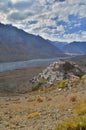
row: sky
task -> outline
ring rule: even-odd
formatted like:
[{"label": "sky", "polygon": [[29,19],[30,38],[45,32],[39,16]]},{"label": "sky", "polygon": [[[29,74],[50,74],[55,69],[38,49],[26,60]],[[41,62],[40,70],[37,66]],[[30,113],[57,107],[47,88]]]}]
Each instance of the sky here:
[{"label": "sky", "polygon": [[0,0],[0,22],[6,24],[12,24],[12,25],[22,29],[29,33],[42,36],[43,38],[55,41],[65,41],[69,42],[76,41],[86,41],[86,0]]}]

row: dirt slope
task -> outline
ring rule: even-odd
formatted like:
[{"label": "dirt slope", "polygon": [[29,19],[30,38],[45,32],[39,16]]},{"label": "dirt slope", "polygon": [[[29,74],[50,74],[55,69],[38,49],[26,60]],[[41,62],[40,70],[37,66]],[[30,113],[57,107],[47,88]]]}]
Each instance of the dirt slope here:
[{"label": "dirt slope", "polygon": [[60,91],[55,90],[48,92],[43,91],[43,92],[38,91],[34,92],[31,92],[30,94],[13,97],[12,96],[8,97],[0,98],[0,130],[54,130],[56,125],[63,120],[69,117],[74,116],[76,115],[73,110],[76,105],[76,104],[80,104],[80,102],[85,101],[86,103],[86,81],[85,84],[68,90],[64,90]]}]

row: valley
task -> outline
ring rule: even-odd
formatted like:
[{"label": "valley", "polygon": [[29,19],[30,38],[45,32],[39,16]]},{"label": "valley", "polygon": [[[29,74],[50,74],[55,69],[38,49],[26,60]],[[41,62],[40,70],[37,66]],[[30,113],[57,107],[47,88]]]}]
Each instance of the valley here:
[{"label": "valley", "polygon": [[34,130],[32,129],[39,130],[58,130],[58,125],[67,119],[75,118],[73,120],[77,117],[78,118],[81,114],[81,117],[86,115],[86,77],[83,78],[78,81],[73,81],[76,83],[73,83],[73,87],[66,88],[60,89],[57,87],[52,86],[41,91],[39,90],[31,91],[32,86],[30,86],[30,82],[29,82],[33,77],[37,75],[45,69],[48,65],[49,64],[44,65],[14,70],[4,72],[0,72],[0,129],[3,130]]},{"label": "valley", "polygon": [[86,0],[0,0],[0,130],[86,130]]},{"label": "valley", "polygon": [[[58,130],[70,130],[70,124],[67,124],[64,129],[63,125],[65,125],[66,119],[70,121],[71,119],[74,124],[73,120],[78,120],[86,117],[86,67],[85,42],[74,42],[69,44],[62,42],[50,41],[42,38],[42,37],[29,34],[13,26],[9,25],[0,24],[0,36],[1,34],[0,43],[0,130]],[[78,129],[79,123],[77,122],[75,130],[84,130],[80,128],[85,128],[84,125]],[[4,31],[6,31],[6,36],[4,36]],[[82,121],[84,120],[79,120]]]}]

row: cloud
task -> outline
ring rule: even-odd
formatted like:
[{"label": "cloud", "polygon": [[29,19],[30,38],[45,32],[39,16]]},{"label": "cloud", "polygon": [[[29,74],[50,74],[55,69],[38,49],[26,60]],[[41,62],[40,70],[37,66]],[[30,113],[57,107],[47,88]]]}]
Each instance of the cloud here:
[{"label": "cloud", "polygon": [[16,20],[14,21],[20,20],[18,21],[23,20],[27,18],[27,14],[24,13],[20,14],[22,13],[15,11],[17,12],[13,12],[9,15],[8,16],[7,18],[10,20]]},{"label": "cloud", "polygon": [[80,27],[81,25],[81,23],[78,23],[74,24],[74,27]]},{"label": "cloud", "polygon": [[71,42],[73,38],[75,41],[86,41],[86,31],[82,32],[81,33],[81,34],[76,33],[78,34],[75,33],[71,34],[64,34],[64,39],[70,41]]},{"label": "cloud", "polygon": [[21,10],[22,9],[23,10],[27,10],[27,8],[32,6],[33,4],[33,0],[31,1],[22,1],[14,2],[13,5],[14,3],[14,8],[17,10]]},{"label": "cloud", "polygon": [[46,38],[61,40],[69,40],[69,39],[73,40],[80,39],[80,38],[85,40],[85,32],[86,28],[85,24],[86,18],[86,0],[46,0],[0,0],[0,21],[4,23],[9,23],[14,25],[25,30],[26,31],[37,35],[38,34]]},{"label": "cloud", "polygon": [[39,21],[33,20],[32,21],[28,21],[28,24],[33,25],[31,24],[35,24]]}]

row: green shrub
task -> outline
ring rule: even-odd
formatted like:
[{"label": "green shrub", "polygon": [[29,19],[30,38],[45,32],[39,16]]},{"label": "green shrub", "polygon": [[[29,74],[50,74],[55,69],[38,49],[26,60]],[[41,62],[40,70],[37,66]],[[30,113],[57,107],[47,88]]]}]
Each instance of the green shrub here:
[{"label": "green shrub", "polygon": [[35,91],[39,89],[44,83],[43,82],[39,82],[37,83],[32,87],[32,91]]}]

